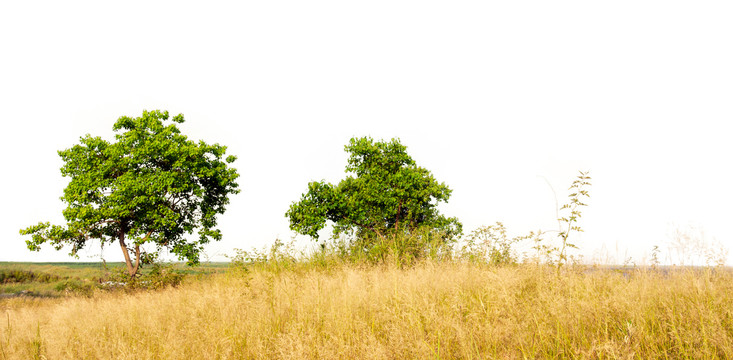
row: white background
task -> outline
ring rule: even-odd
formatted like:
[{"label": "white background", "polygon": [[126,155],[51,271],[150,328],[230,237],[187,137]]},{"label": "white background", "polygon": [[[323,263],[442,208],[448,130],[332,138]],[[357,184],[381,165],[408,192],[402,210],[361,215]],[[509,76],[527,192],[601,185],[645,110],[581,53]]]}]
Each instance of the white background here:
[{"label": "white background", "polygon": [[[534,229],[556,229],[555,200],[547,179],[562,203],[578,170],[591,170],[591,197],[580,223],[587,231],[575,239],[587,259],[602,262],[647,261],[655,244],[667,253],[674,229],[691,226],[704,231],[704,241],[733,245],[731,114],[733,101],[733,4],[727,1],[305,1],[265,1],[228,2],[128,1],[113,5],[97,1],[4,1],[0,3],[0,152],[1,160],[0,261],[69,261],[68,250],[29,252],[18,230],[41,221],[62,222],[60,197],[67,180],[60,176],[58,150],[73,146],[84,133],[113,139],[112,124],[120,115],[139,116],[144,108],[183,113],[188,121],[180,127],[191,138],[228,145],[228,153],[236,155],[242,193],[233,197],[227,212],[219,218],[224,240],[207,246],[204,259],[221,260],[235,248],[261,247],[292,236],[284,213],[313,180],[339,181],[346,163],[343,147],[352,136],[399,137],[415,160],[454,190],[450,203],[440,206],[444,214],[462,219],[466,232],[502,220],[514,236]],[[83,261],[99,260],[99,244],[79,253]],[[122,259],[116,246],[103,250],[107,261]]]}]

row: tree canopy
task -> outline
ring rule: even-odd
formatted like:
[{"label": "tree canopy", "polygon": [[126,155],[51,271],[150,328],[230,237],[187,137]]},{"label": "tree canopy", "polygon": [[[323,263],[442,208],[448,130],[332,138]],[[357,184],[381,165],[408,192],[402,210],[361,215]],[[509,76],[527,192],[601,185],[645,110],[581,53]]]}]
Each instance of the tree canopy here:
[{"label": "tree canopy", "polygon": [[386,235],[398,232],[409,232],[424,226],[441,233],[446,238],[451,238],[461,232],[461,225],[456,218],[447,218],[439,213],[437,208],[438,202],[447,202],[452,192],[444,183],[438,183],[429,171],[417,165],[397,138],[390,141],[374,141],[371,137],[351,138],[344,150],[349,154],[346,172],[350,174],[336,185],[322,181],[309,183],[307,193],[303,194],[300,201],[292,203],[286,214],[290,221],[290,229],[318,240],[318,233],[329,221],[333,224],[334,234],[352,233],[361,238],[375,237],[383,239]]},{"label": "tree canopy", "polygon": [[[216,144],[210,145],[202,141],[195,143],[182,134],[176,125],[185,122],[182,113],[169,119],[169,112],[143,111],[142,117],[133,118],[122,115],[112,127],[116,133],[114,143],[88,135],[80,138],[80,144],[58,152],[64,163],[60,173],[71,179],[61,199],[67,206],[63,213],[67,223],[64,227],[43,222],[19,231],[24,235],[32,235],[32,239],[26,241],[28,249],[38,251],[43,243],[50,242],[58,251],[66,245],[71,246],[71,255],[75,255],[92,239],[99,239],[102,244],[118,242],[123,253],[130,277],[136,274],[145,254],[140,245],[151,243],[159,250],[164,248],[193,264],[197,263],[202,246],[212,240],[221,240],[221,232],[216,228],[217,222],[216,215],[224,212],[230,195],[238,193],[237,170],[227,165],[236,161],[235,155],[224,158],[226,147]],[[191,240],[184,235],[193,233],[197,229],[198,237]],[[136,258],[132,264],[131,254]]]}]

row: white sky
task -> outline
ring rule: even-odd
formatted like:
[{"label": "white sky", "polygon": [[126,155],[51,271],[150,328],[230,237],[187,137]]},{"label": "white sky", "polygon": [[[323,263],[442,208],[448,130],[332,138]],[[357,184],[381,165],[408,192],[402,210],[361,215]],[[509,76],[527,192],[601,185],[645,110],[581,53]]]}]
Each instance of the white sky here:
[{"label": "white sky", "polygon": [[[29,252],[17,230],[41,221],[63,222],[61,195],[67,180],[60,175],[57,151],[73,146],[84,133],[112,139],[112,124],[120,115],[139,116],[144,108],[183,113],[188,121],[180,127],[190,138],[223,144],[236,156],[242,190],[219,220],[225,239],[207,247],[206,254],[214,261],[238,248],[260,247],[292,236],[284,213],[313,180],[339,181],[347,159],[343,147],[351,137],[369,135],[377,139],[401,138],[415,160],[454,190],[450,203],[441,207],[444,214],[462,219],[466,231],[502,220],[514,236],[537,228],[555,229],[555,199],[543,176],[553,185],[562,204],[578,170],[592,171],[591,200],[580,221],[586,232],[576,241],[588,258],[622,261],[629,256],[641,263],[655,244],[666,250],[672,229],[693,224],[718,241],[733,247],[733,202],[730,127],[733,111],[733,5],[728,1],[360,1],[267,1],[228,2],[128,1],[114,5],[98,1],[0,1],[0,151],[2,161],[0,221],[1,261],[69,261],[68,250]],[[121,259],[118,246],[112,246],[103,253],[109,262]],[[81,253],[81,260],[94,262],[97,245]]]}]

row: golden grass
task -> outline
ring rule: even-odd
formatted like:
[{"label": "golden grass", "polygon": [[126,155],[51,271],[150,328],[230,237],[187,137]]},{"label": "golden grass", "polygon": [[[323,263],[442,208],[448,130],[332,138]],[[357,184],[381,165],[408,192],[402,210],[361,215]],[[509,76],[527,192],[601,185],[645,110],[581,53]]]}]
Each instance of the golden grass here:
[{"label": "golden grass", "polygon": [[214,275],[207,279],[188,282],[178,288],[131,294],[97,294],[90,298],[72,298],[7,307],[0,329],[1,358],[7,359],[45,358],[50,359],[405,359],[638,358],[733,358],[733,275],[724,271],[676,271],[665,274],[637,271],[628,276],[609,270],[567,269],[558,276],[552,268],[529,266],[494,268],[467,264],[426,262],[411,268],[339,266],[328,270],[302,268],[278,272],[262,270]]}]

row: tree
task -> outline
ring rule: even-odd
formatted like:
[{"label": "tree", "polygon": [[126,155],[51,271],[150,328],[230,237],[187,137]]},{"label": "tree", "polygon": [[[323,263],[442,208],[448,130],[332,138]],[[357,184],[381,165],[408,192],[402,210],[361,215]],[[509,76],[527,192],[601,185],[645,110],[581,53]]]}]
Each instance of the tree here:
[{"label": "tree", "polygon": [[300,201],[292,203],[286,214],[290,221],[290,229],[318,240],[318,231],[324,228],[328,221],[333,222],[334,234],[354,233],[358,239],[385,240],[386,235],[404,232],[409,233],[421,227],[427,227],[448,240],[461,233],[461,225],[456,218],[447,218],[439,214],[436,204],[448,201],[452,191],[443,183],[438,183],[429,171],[416,165],[414,160],[407,154],[406,149],[396,138],[388,142],[375,142],[369,137],[351,139],[345,149],[349,156],[346,172],[351,174],[335,185],[323,181],[308,183],[308,193],[303,194]]},{"label": "tree", "polygon": [[[146,111],[138,118],[120,117],[113,126],[116,141],[112,142],[88,135],[80,138],[80,144],[58,152],[65,163],[61,169],[62,176],[71,178],[61,198],[67,206],[63,212],[67,225],[61,226],[43,222],[19,231],[23,235],[32,235],[32,239],[25,242],[31,251],[39,251],[42,244],[49,242],[58,250],[69,244],[72,257],[92,239],[99,239],[102,244],[118,242],[124,256],[129,276],[135,276],[145,255],[141,248],[142,244],[151,243],[159,250],[166,248],[190,264],[198,263],[201,247],[212,239],[221,240],[221,233],[216,227],[216,215],[223,213],[231,195],[239,192],[236,180],[239,176],[236,169],[227,166],[237,159],[230,155],[223,162],[226,147],[216,144],[210,145],[202,141],[195,143],[182,134],[175,124],[185,122],[182,114],[173,117],[168,125],[169,113],[157,111]],[[198,239],[187,240],[184,235],[191,234],[198,228]],[[131,253],[135,258],[135,265],[131,259]]]}]

